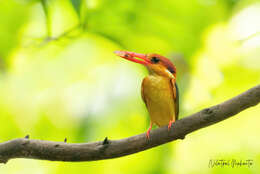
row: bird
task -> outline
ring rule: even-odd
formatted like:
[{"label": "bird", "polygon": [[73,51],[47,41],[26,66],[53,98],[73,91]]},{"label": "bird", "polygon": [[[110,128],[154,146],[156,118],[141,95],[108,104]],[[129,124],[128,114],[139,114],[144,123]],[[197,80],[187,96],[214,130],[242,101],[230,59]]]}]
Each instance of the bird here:
[{"label": "bird", "polygon": [[150,126],[147,131],[146,134],[147,139],[151,138],[150,137],[150,132],[154,124],[160,127],[168,125],[168,130],[169,132],[173,122],[174,123],[178,119],[179,111],[179,92],[178,87],[176,81],[176,73],[177,73],[175,65],[167,58],[161,55],[154,53],[148,54],[144,54],[127,51],[115,51],[114,53],[118,56],[130,61],[144,65],[148,69],[149,75],[144,78],[142,82],[141,89],[141,95],[144,102],[148,111],[150,118]]}]

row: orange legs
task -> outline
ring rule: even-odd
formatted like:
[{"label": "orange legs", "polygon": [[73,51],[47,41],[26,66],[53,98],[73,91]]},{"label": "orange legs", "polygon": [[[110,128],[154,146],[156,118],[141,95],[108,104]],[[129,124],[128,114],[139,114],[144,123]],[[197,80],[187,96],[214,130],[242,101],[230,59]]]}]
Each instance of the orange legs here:
[{"label": "orange legs", "polygon": [[147,131],[146,136],[148,140],[150,137],[150,135],[149,135],[152,128],[153,123],[151,121],[149,129]]},{"label": "orange legs", "polygon": [[[150,126],[146,133],[146,136],[149,141],[150,138],[150,132],[152,128],[153,124],[151,121]],[[168,126],[168,131],[170,131],[172,125],[175,121],[174,120],[170,120]]]},{"label": "orange legs", "polygon": [[173,123],[176,121],[170,120],[168,127],[168,131],[170,131],[172,124]]}]

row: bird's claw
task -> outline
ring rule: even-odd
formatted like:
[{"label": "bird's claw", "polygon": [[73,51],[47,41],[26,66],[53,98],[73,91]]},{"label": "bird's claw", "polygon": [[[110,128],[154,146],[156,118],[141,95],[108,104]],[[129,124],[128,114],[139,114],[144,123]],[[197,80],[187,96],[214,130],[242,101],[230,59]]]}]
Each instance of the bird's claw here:
[{"label": "bird's claw", "polygon": [[150,129],[149,129],[146,134],[146,137],[149,141],[150,137]]},{"label": "bird's claw", "polygon": [[146,133],[146,137],[149,141],[150,137],[150,132],[152,128],[152,123],[151,123],[149,128]]},{"label": "bird's claw", "polygon": [[168,127],[168,131],[170,131],[171,127],[174,122],[173,120],[170,120]]}]

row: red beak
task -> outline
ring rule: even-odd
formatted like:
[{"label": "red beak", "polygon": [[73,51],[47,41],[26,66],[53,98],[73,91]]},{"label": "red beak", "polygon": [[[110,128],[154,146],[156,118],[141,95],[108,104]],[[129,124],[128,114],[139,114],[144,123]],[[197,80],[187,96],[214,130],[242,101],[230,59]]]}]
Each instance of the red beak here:
[{"label": "red beak", "polygon": [[[147,55],[143,54],[137,53],[126,51],[115,51],[114,53],[119,56],[130,61],[132,61],[140,64],[147,65],[151,63],[151,62],[147,57]],[[138,58],[140,59],[137,59]]]}]

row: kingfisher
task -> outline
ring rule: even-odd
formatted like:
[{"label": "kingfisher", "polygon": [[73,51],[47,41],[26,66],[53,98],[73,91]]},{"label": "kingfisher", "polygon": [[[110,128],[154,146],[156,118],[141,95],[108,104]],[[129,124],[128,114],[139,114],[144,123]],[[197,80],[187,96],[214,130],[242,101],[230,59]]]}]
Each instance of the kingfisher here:
[{"label": "kingfisher", "polygon": [[169,132],[173,122],[174,123],[178,119],[179,111],[179,94],[178,87],[176,81],[176,68],[174,64],[170,60],[165,57],[155,53],[147,54],[143,54],[127,51],[115,51],[114,53],[119,56],[127,60],[144,65],[148,69],[149,75],[144,78],[142,82],[141,89],[141,95],[149,113],[150,119],[150,126],[146,134],[146,136],[149,140],[150,136],[150,132],[154,123],[156,126],[161,127],[167,125]]}]

